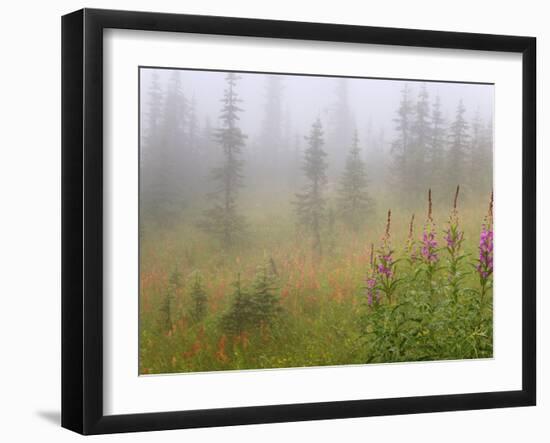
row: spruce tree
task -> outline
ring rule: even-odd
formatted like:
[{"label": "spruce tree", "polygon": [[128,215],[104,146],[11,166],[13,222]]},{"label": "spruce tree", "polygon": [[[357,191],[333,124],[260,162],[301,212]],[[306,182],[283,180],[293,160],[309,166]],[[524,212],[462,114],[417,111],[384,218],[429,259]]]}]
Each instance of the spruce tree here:
[{"label": "spruce tree", "polygon": [[200,272],[196,271],[190,276],[191,280],[191,284],[189,292],[191,300],[191,308],[189,313],[192,320],[196,322],[200,321],[205,317],[207,310],[207,305],[208,299],[207,294],[204,288],[203,278]]},{"label": "spruce tree", "polygon": [[446,177],[446,182],[448,186],[446,190],[446,194],[451,195],[456,186],[464,183],[468,173],[467,168],[467,160],[470,137],[468,132],[469,126],[465,118],[465,114],[466,110],[463,104],[462,100],[460,100],[456,111],[455,118],[449,129],[449,145],[447,158]]},{"label": "spruce tree", "polygon": [[151,158],[158,146],[159,128],[159,121],[161,116],[163,100],[163,93],[160,85],[158,72],[152,69],[151,76],[150,86],[147,93],[146,107],[147,111],[143,113],[144,117],[142,124],[142,142],[140,154],[140,161],[145,162],[141,166],[147,168]]},{"label": "spruce tree", "polygon": [[391,180],[390,184],[397,192],[403,203],[409,203],[409,182],[410,172],[409,168],[411,128],[414,110],[410,95],[409,85],[405,83],[401,92],[401,99],[399,107],[397,111],[397,117],[393,119],[395,125],[396,137],[392,144],[391,149],[392,162],[391,165]]},{"label": "spruce tree", "polygon": [[270,325],[280,310],[279,299],[275,291],[276,276],[274,273],[273,260],[269,261],[265,260],[263,264],[258,266],[254,281],[253,280],[251,291],[251,298],[253,305],[253,323],[258,326],[263,325]]},{"label": "spruce tree", "polygon": [[347,225],[357,232],[364,223],[366,218],[372,209],[373,203],[368,193],[368,181],[366,167],[360,155],[359,142],[357,131],[355,131],[352,141],[351,148],[347,158],[344,172],[340,180],[340,186],[338,190],[338,202],[339,214]]},{"label": "spruce tree", "polygon": [[283,146],[283,120],[282,101],[283,91],[282,76],[278,75],[268,75],[266,78],[266,83],[265,87],[266,99],[264,111],[264,117],[261,130],[262,158],[264,165],[271,171],[277,168]]},{"label": "spruce tree", "polygon": [[344,160],[339,154],[343,146],[347,146],[350,144],[354,126],[354,116],[349,101],[349,87],[348,79],[344,78],[336,79],[335,96],[335,100],[330,109],[327,131],[328,136],[327,141],[326,151],[332,159],[329,168],[331,172],[342,170]]},{"label": "spruce tree", "polygon": [[446,135],[445,122],[442,114],[440,97],[436,96],[435,100],[432,107],[431,120],[431,128],[427,153],[427,175],[433,180],[429,187],[440,189],[446,179],[444,168],[444,164],[446,141]]},{"label": "spruce tree", "polygon": [[163,299],[160,306],[160,328],[165,331],[171,331],[173,324],[172,320],[173,312],[173,304],[177,296],[177,294],[181,286],[181,274],[177,265],[176,265],[169,275],[168,284],[166,289],[163,295]]},{"label": "spruce tree", "polygon": [[470,156],[470,168],[469,172],[470,178],[470,186],[482,193],[487,193],[491,191],[492,187],[492,122],[484,123],[478,110],[472,122],[471,127]]},{"label": "spruce tree", "polygon": [[411,127],[410,135],[411,141],[408,154],[407,181],[410,201],[418,202],[422,197],[426,188],[432,185],[426,181],[430,178],[426,173],[426,153],[428,144],[430,137],[430,121],[429,96],[425,84],[423,84],[420,89],[415,107],[414,118]]},{"label": "spruce tree", "polygon": [[326,154],[323,148],[324,143],[322,125],[318,117],[312,126],[309,137],[305,137],[308,142],[308,147],[304,153],[304,159],[302,167],[307,183],[302,193],[297,193],[295,205],[299,223],[308,230],[312,237],[312,245],[314,253],[318,256],[322,256],[321,233],[321,227],[323,219],[325,215],[325,208],[326,202],[323,195],[324,189],[327,183],[326,169],[327,170]]},{"label": "spruce tree", "polygon": [[150,160],[144,175],[144,208],[153,218],[157,225],[168,227],[174,224],[183,209],[186,195],[185,174],[187,150],[187,143],[185,129],[187,119],[188,103],[183,88],[179,71],[174,70],[169,77],[160,119],[157,124],[158,134],[154,152],[150,152]]},{"label": "spruce tree", "polygon": [[222,317],[222,326],[226,333],[234,335],[239,335],[244,332],[249,330],[253,327],[255,310],[254,303],[249,293],[243,288],[241,283],[240,274],[238,274],[236,279],[232,284],[234,289],[231,298],[231,304],[228,310]]},{"label": "spruce tree", "polygon": [[228,73],[226,77],[226,87],[222,101],[223,105],[220,115],[222,126],[214,132],[215,137],[222,150],[223,160],[221,165],[213,169],[212,176],[217,188],[210,194],[210,198],[215,201],[213,207],[204,212],[204,219],[201,225],[205,230],[217,236],[221,241],[224,248],[231,248],[243,233],[245,226],[244,217],[238,213],[237,201],[239,190],[242,186],[242,172],[243,168],[242,149],[245,144],[246,137],[238,126],[239,114],[243,110],[237,105],[242,101],[238,96],[236,89],[237,82],[241,77],[233,73]]}]

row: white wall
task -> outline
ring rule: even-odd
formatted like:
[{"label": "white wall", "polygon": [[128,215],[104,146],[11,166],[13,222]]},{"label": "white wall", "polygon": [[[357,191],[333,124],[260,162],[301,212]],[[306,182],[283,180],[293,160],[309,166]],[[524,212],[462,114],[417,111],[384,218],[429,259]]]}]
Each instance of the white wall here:
[{"label": "white wall", "polygon": [[[428,0],[371,2],[346,0],[334,2],[279,0],[270,2],[237,0],[198,0],[191,2],[124,0],[82,2],[54,0],[49,2],[3,2],[2,11],[0,67],[0,239],[0,430],[2,441],[73,441],[83,438],[59,427],[60,391],[60,15],[82,7],[129,9],[372,25],[536,36],[538,40],[539,153],[542,153],[544,125],[549,119],[550,94],[543,88],[542,79],[550,74],[550,31],[545,2],[533,0],[517,2],[466,0],[454,3]],[[550,339],[550,323],[542,321],[549,304],[542,295],[549,290],[550,280],[539,281],[539,407],[527,408],[268,425],[99,437],[93,441],[115,440],[145,442],[181,441],[268,442],[314,440],[454,442],[476,441],[550,441],[550,384],[546,381],[550,370],[548,343]],[[548,180],[542,180],[542,166],[550,173],[549,156],[539,157],[539,190],[548,196]],[[541,255],[542,246],[550,247],[548,234],[539,232],[539,257],[546,260],[539,266],[539,275],[548,264],[550,257]],[[548,199],[539,210],[539,225],[547,224],[550,206]]]}]

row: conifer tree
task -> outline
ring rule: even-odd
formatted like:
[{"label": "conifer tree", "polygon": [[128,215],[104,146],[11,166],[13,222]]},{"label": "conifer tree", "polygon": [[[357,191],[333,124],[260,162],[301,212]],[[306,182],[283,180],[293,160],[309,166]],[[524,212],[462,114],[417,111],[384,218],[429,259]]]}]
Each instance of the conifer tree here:
[{"label": "conifer tree", "polygon": [[146,118],[144,122],[143,139],[142,148],[140,154],[140,160],[145,162],[145,166],[147,167],[152,155],[157,147],[159,134],[159,121],[162,109],[163,95],[159,80],[159,73],[154,69],[151,74],[151,80],[149,89],[147,92],[148,96],[147,103],[147,112],[143,114]]},{"label": "conifer tree", "polygon": [[204,288],[203,278],[200,272],[196,271],[190,276],[191,280],[190,293],[191,301],[191,305],[190,316],[193,321],[198,322],[202,320],[205,316],[207,311],[207,305],[208,299],[207,294]]},{"label": "conifer tree", "polygon": [[478,110],[475,115],[471,125],[470,158],[470,167],[469,171],[470,181],[470,186],[478,192],[483,193],[488,193],[492,188],[492,123],[485,124],[482,119]]},{"label": "conifer tree", "polygon": [[239,114],[243,110],[237,105],[242,101],[238,96],[236,89],[237,81],[241,78],[234,73],[228,73],[226,77],[226,87],[222,101],[223,105],[220,115],[222,125],[215,133],[215,138],[222,149],[223,160],[221,165],[213,169],[212,176],[217,188],[209,195],[214,201],[214,206],[205,212],[202,227],[209,232],[217,236],[221,241],[224,248],[231,248],[243,233],[245,226],[244,217],[238,213],[237,202],[239,190],[242,186],[242,172],[243,168],[242,149],[245,144],[246,137],[238,126]]},{"label": "conifer tree", "polygon": [[432,177],[433,184],[429,185],[433,188],[437,187],[439,188],[445,180],[444,164],[446,140],[445,122],[441,110],[441,101],[439,95],[436,97],[432,107],[431,120],[431,127],[427,153],[427,175]]},{"label": "conifer tree", "polygon": [[352,141],[351,148],[347,158],[344,172],[340,180],[340,186],[338,190],[338,199],[339,213],[346,224],[356,232],[365,223],[365,219],[372,209],[372,201],[368,193],[368,181],[365,163],[361,158],[357,131],[355,131]]},{"label": "conifer tree", "polygon": [[321,227],[322,221],[325,215],[325,208],[326,202],[323,195],[324,189],[327,183],[327,174],[326,176],[327,164],[325,159],[326,154],[323,148],[324,143],[322,125],[318,117],[312,126],[309,137],[305,137],[308,142],[308,147],[304,153],[304,159],[302,168],[307,182],[302,193],[297,193],[295,205],[299,223],[309,231],[312,237],[312,244],[314,253],[318,256],[322,256],[321,233]]},{"label": "conifer tree", "polygon": [[275,284],[276,280],[276,276],[273,271],[272,261],[264,260],[263,264],[258,266],[254,281],[253,281],[251,290],[252,294],[251,296],[253,304],[253,321],[255,325],[270,325],[280,309],[278,295],[275,293],[276,289]]},{"label": "conifer tree", "polygon": [[160,306],[161,316],[160,315],[161,323],[161,329],[167,331],[171,331],[173,325],[172,321],[173,309],[172,305],[177,295],[178,291],[181,286],[181,274],[176,264],[169,276],[167,289],[165,290],[162,302]]},{"label": "conifer tree", "polygon": [[414,110],[410,95],[409,85],[405,83],[401,92],[401,101],[397,113],[397,117],[393,119],[397,135],[392,144],[391,150],[392,160],[390,177],[392,186],[396,189],[397,193],[403,201],[408,203],[408,196],[410,171],[409,167],[411,128]]},{"label": "conifer tree", "polygon": [[189,113],[187,129],[187,135],[189,147],[190,151],[196,154],[198,149],[199,130],[200,132],[197,114],[197,104],[196,99],[194,94],[189,104]]},{"label": "conifer tree", "polygon": [[427,187],[432,185],[425,180],[429,177],[425,173],[427,146],[430,138],[429,105],[429,96],[425,84],[423,84],[420,89],[415,107],[414,118],[411,127],[410,136],[411,140],[408,156],[407,179],[409,195],[413,200],[421,197]]},{"label": "conifer tree", "polygon": [[238,335],[250,329],[254,324],[254,313],[255,315],[254,303],[249,293],[243,288],[241,283],[240,274],[238,274],[236,279],[232,284],[234,289],[231,298],[231,304],[229,310],[222,316],[222,327],[228,334]]},{"label": "conifer tree", "polygon": [[187,101],[182,88],[180,76],[178,71],[174,71],[167,82],[167,87],[163,98],[157,73],[153,74],[151,84],[148,118],[146,122],[146,130],[147,135],[144,140],[144,146],[142,174],[143,192],[141,196],[143,214],[151,218],[157,225],[167,226],[172,224],[183,208],[185,186],[183,180],[185,176],[180,169],[184,166],[185,134],[185,124],[187,116]]},{"label": "conifer tree", "polygon": [[448,185],[447,194],[451,194],[457,185],[464,183],[467,175],[467,160],[470,137],[468,132],[469,126],[465,118],[465,114],[466,110],[463,104],[462,100],[460,100],[456,110],[455,119],[449,129],[449,148],[447,157],[446,178],[446,182]]},{"label": "conifer tree", "polygon": [[343,165],[343,160],[338,154],[342,148],[350,144],[354,126],[354,118],[351,106],[350,107],[349,96],[348,79],[343,78],[337,79],[335,91],[335,101],[330,109],[327,131],[328,136],[327,141],[326,151],[332,159],[329,168],[332,171],[340,171]]}]

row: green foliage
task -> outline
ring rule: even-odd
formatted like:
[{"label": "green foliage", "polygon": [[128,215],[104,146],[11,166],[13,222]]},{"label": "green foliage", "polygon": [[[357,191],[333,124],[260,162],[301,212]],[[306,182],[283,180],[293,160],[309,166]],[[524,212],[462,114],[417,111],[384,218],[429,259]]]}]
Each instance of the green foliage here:
[{"label": "green foliage", "polygon": [[195,322],[201,321],[205,316],[207,312],[207,307],[208,299],[207,294],[204,288],[203,282],[203,278],[202,274],[198,271],[194,271],[190,277],[191,281],[191,284],[189,292],[191,300],[191,306],[189,314],[191,319]]},{"label": "green foliage", "polygon": [[239,335],[255,326],[255,308],[253,298],[250,293],[246,291],[246,289],[242,287],[240,273],[232,284],[235,291],[231,294],[231,305],[227,313],[222,318],[223,330],[230,334]]},{"label": "green foliage", "polygon": [[222,149],[223,157],[223,163],[212,170],[212,178],[218,188],[209,196],[214,202],[214,206],[205,212],[203,220],[200,226],[208,232],[219,238],[224,248],[232,247],[245,230],[245,218],[238,212],[237,199],[242,182],[243,161],[241,157],[246,137],[237,125],[239,118],[238,114],[243,110],[237,106],[241,101],[236,91],[236,85],[240,77],[234,73],[228,73],[226,77],[227,86],[224,93],[223,106],[220,115],[222,126],[215,133],[216,140]]},{"label": "green foliage", "polygon": [[324,143],[322,125],[319,117],[313,124],[310,132],[310,136],[306,138],[309,144],[304,154],[304,162],[302,167],[307,181],[304,191],[296,194],[296,200],[295,205],[299,223],[309,231],[313,239],[313,251],[318,256],[322,255],[321,234],[321,225],[325,215],[325,211],[326,201],[323,195],[323,191],[327,183],[327,175],[326,177],[327,164],[325,159],[326,154],[323,148]]},{"label": "green foliage", "polygon": [[421,282],[409,281],[396,303],[364,304],[361,322],[361,339],[364,346],[364,362],[371,363],[480,358],[492,357],[492,306],[484,303],[478,291],[466,291],[461,289],[452,297],[453,288],[442,280],[438,283],[436,292],[439,296],[435,301],[429,292]]},{"label": "green foliage", "polygon": [[251,332],[261,327],[272,325],[276,317],[281,310],[275,284],[276,277],[273,273],[273,262],[270,260],[258,267],[255,277],[249,289],[243,289],[239,274],[233,285],[234,289],[230,309],[224,316],[222,320],[223,328],[227,333],[234,335],[238,335],[244,332]]},{"label": "green foliage", "polygon": [[350,151],[346,163],[344,172],[340,180],[340,187],[338,191],[338,206],[340,215],[347,225],[355,231],[357,231],[365,224],[366,218],[373,209],[373,202],[368,193],[368,180],[366,166],[362,159],[361,160],[357,131],[355,131]]},{"label": "green foliage", "polygon": [[174,310],[173,306],[177,293],[181,286],[181,274],[176,264],[169,276],[167,288],[166,288],[160,308],[161,315],[160,316],[160,326],[163,331],[171,331],[173,324],[172,319]]},{"label": "green foliage", "polygon": [[449,138],[448,153],[446,161],[446,182],[448,186],[447,192],[450,194],[458,183],[464,183],[468,181],[469,172],[467,168],[467,163],[470,140],[469,125],[465,118],[465,114],[466,110],[463,104],[462,100],[460,100],[456,110],[455,118],[449,129]]},{"label": "green foliage", "polygon": [[271,258],[269,262],[265,260],[264,264],[258,267],[251,289],[251,299],[253,303],[253,311],[254,323],[257,325],[271,325],[277,315],[280,311],[279,298],[276,292],[277,288],[275,287],[276,277],[273,272],[274,268],[274,262]]}]

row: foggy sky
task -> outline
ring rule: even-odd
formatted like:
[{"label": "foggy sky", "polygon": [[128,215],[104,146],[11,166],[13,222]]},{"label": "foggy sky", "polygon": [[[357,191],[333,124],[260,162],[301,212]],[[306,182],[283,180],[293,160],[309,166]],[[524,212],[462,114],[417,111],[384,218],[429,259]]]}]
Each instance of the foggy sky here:
[{"label": "foggy sky", "polygon": [[[374,133],[383,130],[388,139],[393,138],[395,112],[399,105],[403,85],[407,83],[412,92],[410,96],[415,102],[420,86],[425,83],[432,103],[436,96],[440,95],[444,119],[449,123],[453,119],[458,102],[462,98],[466,111],[466,119],[471,121],[477,111],[485,122],[493,118],[494,85],[438,82],[407,81],[358,78],[347,78],[349,103],[354,119],[353,123],[362,139],[370,125]],[[323,120],[327,118],[336,99],[336,91],[339,78],[281,74],[283,87],[282,108],[283,116],[290,119],[290,129],[293,134],[306,135],[314,119],[319,117]],[[224,79],[226,72],[183,70],[179,70],[182,82],[183,92],[189,100],[194,94],[197,101],[197,110],[201,127],[208,115],[212,125],[216,126],[225,84]],[[251,138],[259,134],[263,118],[266,99],[266,74],[248,73],[238,73],[242,78],[237,87],[244,111],[240,117],[240,127]],[[147,100],[143,100],[149,87],[154,69],[141,68],[141,99],[142,115],[147,114]],[[163,91],[174,69],[156,69]]]}]

